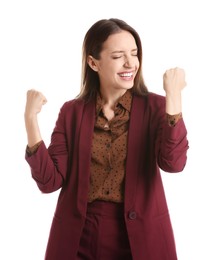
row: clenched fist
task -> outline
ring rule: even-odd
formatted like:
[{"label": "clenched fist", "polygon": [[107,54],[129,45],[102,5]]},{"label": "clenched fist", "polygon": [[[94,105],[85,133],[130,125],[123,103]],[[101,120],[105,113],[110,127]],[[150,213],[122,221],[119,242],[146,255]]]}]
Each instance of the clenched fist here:
[{"label": "clenched fist", "polygon": [[41,111],[42,107],[47,101],[47,100],[44,95],[40,92],[33,89],[27,91],[27,97],[25,111],[25,115],[29,116],[33,116],[37,114]]},{"label": "clenched fist", "polygon": [[25,124],[27,133],[28,143],[28,147],[35,147],[33,146],[42,140],[42,138],[40,132],[39,126],[38,124],[37,115],[41,110],[42,107],[47,101],[44,95],[40,92],[33,89],[27,91],[27,97],[25,111]]},{"label": "clenched fist", "polygon": [[166,93],[167,94],[174,95],[181,92],[182,90],[186,85],[185,77],[185,73],[183,69],[176,67],[177,68],[170,69],[165,72],[163,76],[163,86]]}]

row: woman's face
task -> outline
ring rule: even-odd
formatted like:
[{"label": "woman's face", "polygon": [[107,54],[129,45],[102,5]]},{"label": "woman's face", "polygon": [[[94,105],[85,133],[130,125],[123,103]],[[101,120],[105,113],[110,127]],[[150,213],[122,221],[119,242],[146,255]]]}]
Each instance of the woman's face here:
[{"label": "woman's face", "polygon": [[100,90],[108,91],[112,92],[116,91],[120,91],[124,92],[128,89],[132,88],[134,83],[134,79],[139,67],[139,60],[137,54],[137,46],[134,38],[131,33],[126,31],[122,31],[115,34],[110,35],[103,45],[103,48],[100,54],[100,59],[98,60],[92,58],[94,67],[92,68],[98,73],[100,81]]}]

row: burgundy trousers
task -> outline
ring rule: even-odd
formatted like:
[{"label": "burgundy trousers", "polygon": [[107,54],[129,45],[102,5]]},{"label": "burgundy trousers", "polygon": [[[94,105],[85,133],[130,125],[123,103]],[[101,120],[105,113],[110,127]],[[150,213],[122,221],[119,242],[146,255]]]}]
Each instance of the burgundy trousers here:
[{"label": "burgundy trousers", "polygon": [[100,201],[96,201],[88,204],[87,216],[80,243],[77,260],[132,260],[132,257],[128,237],[124,219],[124,212],[123,203],[117,203]]}]

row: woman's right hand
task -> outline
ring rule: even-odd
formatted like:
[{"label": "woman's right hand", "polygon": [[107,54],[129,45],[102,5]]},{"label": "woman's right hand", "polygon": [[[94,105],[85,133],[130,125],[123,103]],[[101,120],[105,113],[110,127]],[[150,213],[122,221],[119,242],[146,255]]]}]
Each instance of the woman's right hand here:
[{"label": "woman's right hand", "polygon": [[25,124],[27,133],[28,143],[28,147],[32,147],[36,144],[42,140],[37,118],[37,114],[41,111],[42,107],[47,101],[44,95],[40,92],[33,89],[27,91],[27,97],[25,111]]},{"label": "woman's right hand", "polygon": [[43,105],[46,104],[47,100],[45,96],[40,92],[33,89],[27,91],[27,97],[25,111],[25,116],[30,116],[28,117],[35,116],[41,111]]}]

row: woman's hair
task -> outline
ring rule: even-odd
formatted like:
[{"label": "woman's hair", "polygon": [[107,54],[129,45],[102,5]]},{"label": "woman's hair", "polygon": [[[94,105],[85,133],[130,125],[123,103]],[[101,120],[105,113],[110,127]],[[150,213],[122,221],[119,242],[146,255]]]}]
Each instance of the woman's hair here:
[{"label": "woman's hair", "polygon": [[149,92],[144,82],[142,74],[142,46],[140,38],[137,32],[130,26],[124,21],[119,19],[112,18],[110,19],[104,19],[100,20],[93,24],[87,32],[84,39],[83,43],[82,52],[82,65],[81,86],[81,90],[77,98],[84,99],[88,101],[90,98],[94,97],[99,90],[100,85],[98,73],[92,70],[88,64],[87,59],[89,55],[93,56],[96,59],[100,59],[100,54],[103,48],[103,44],[111,34],[119,33],[122,30],[127,31],[132,34],[135,40],[138,50],[138,57],[140,65],[138,71],[134,80],[134,84],[132,88],[133,93],[140,95],[145,95]]}]

